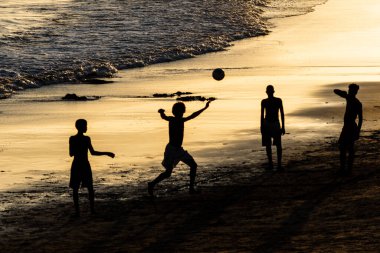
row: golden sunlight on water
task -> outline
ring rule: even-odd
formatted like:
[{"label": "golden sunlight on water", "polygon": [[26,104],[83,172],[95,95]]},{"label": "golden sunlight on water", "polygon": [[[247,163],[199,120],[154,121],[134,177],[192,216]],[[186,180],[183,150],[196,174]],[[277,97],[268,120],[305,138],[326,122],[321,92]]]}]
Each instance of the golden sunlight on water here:
[{"label": "golden sunlight on water", "polygon": [[57,8],[61,8],[67,3],[73,0],[58,0],[54,1],[48,0],[2,0],[0,3],[0,25],[2,29],[0,33],[1,34],[9,35],[8,34],[16,32],[21,34],[31,28],[43,25],[46,19],[54,17],[54,11],[49,9],[52,7]]}]

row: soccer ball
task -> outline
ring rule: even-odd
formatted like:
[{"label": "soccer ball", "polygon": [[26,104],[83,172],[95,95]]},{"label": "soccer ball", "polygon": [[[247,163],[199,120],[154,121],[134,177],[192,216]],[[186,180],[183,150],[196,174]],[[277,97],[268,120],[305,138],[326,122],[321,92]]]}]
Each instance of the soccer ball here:
[{"label": "soccer ball", "polygon": [[222,80],[225,76],[225,75],[224,71],[220,68],[217,68],[213,70],[212,75],[213,78],[218,81]]}]

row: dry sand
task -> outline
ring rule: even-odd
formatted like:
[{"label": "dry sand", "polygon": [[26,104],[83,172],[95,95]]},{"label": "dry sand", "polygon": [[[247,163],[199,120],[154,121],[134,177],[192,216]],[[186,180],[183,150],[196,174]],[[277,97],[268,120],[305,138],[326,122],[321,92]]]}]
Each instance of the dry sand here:
[{"label": "dry sand", "polygon": [[[214,101],[215,112],[210,111],[204,127],[191,125],[185,134],[192,135],[205,129],[198,139],[187,142],[201,162],[202,166],[198,176],[198,185],[203,194],[190,197],[186,191],[187,170],[183,168],[176,171],[173,177],[158,186],[158,197],[152,200],[146,195],[146,181],[160,172],[159,166],[134,173],[121,162],[107,165],[116,172],[109,174],[98,172],[95,182],[97,215],[89,216],[85,191],[81,196],[82,216],[78,218],[71,217],[73,210],[67,187],[67,172],[58,175],[48,170],[29,188],[4,190],[0,192],[1,207],[0,252],[378,252],[379,244],[379,154],[380,136],[378,119],[380,115],[378,72],[379,59],[378,16],[379,3],[373,0],[349,1],[330,0],[327,4],[317,7],[315,12],[302,16],[280,20],[270,36],[238,42],[228,51],[173,63],[156,65],[140,70],[126,71],[119,83],[125,82],[131,76],[153,76],[137,85],[144,95],[144,83],[150,82],[155,92],[173,92],[173,87],[187,87],[192,81],[199,84],[193,88],[210,95],[218,94],[220,101]],[[268,82],[275,82],[277,93],[286,100],[287,128],[292,133],[284,138],[285,172],[266,172],[261,168],[266,156],[258,146],[258,130],[247,131],[256,127],[258,117],[252,117],[255,123],[245,124],[251,120],[247,115],[258,115],[257,102],[263,97],[263,93],[251,95],[253,91],[263,90]],[[338,157],[336,142],[344,110],[344,102],[332,94],[332,88],[345,88],[348,83],[355,81],[361,85],[358,98],[363,102],[365,119],[362,136],[357,144],[358,150],[353,175],[345,178],[337,177]],[[197,78],[194,73],[204,73],[217,64],[231,68],[225,84],[236,84],[235,94],[222,85],[213,94],[208,90],[204,76]],[[118,116],[121,110],[107,101],[84,106],[84,111],[91,114],[94,130],[105,122],[98,120],[106,114],[99,108]],[[151,149],[160,151],[166,140],[166,127],[147,136],[155,136]],[[100,146],[104,147],[112,136],[110,148],[119,137],[96,131],[95,136],[104,135]],[[124,85],[93,87],[97,94],[112,87],[120,93]],[[233,126],[217,129],[217,124],[227,124],[222,115],[229,115],[233,120]],[[165,88],[159,85],[159,80],[169,73],[173,74]],[[65,112],[65,105],[58,111],[72,121],[78,114]],[[139,119],[153,128],[158,127],[149,116]],[[63,87],[42,88],[39,92],[53,93]],[[148,102],[158,108],[163,102],[169,108],[172,101]],[[111,130],[119,133],[127,122],[114,121],[120,128]],[[247,105],[237,117],[225,112],[238,113],[242,102]],[[150,161],[158,162],[162,155],[147,153],[153,157]],[[137,102],[133,109],[145,112],[143,107]],[[71,130],[65,126],[62,135],[66,138]],[[56,125],[51,125],[47,133],[57,132]],[[131,146],[130,151],[141,152],[139,146]],[[230,132],[235,133],[239,138],[228,138]],[[211,144],[200,140],[210,136]],[[190,105],[191,111],[201,105]],[[105,165],[101,162],[94,165],[98,168]],[[17,135],[20,130],[16,129],[11,132]],[[128,147],[122,145],[119,153]],[[191,77],[191,81],[178,81]],[[232,101],[228,96],[240,98]],[[215,140],[224,138],[223,144]],[[205,149],[197,148],[209,144]],[[219,158],[214,164],[213,157]]]}]

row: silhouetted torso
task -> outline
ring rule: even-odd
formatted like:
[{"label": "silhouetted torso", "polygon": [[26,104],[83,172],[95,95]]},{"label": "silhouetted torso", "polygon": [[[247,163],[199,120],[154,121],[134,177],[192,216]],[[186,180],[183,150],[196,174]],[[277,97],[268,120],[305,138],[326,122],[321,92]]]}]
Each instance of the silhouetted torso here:
[{"label": "silhouetted torso", "polygon": [[70,187],[74,189],[78,189],[82,184],[82,187],[92,187],[92,173],[90,164],[88,158],[88,151],[91,144],[90,137],[81,135],[70,136],[69,143],[70,151],[70,155],[74,156],[71,168]]},{"label": "silhouetted torso", "polygon": [[89,147],[91,142],[90,137],[82,135],[74,135],[76,136],[71,136],[69,141],[70,145],[70,152],[74,157],[74,162],[75,160],[82,161],[88,161],[88,153]]},{"label": "silhouetted torso", "polygon": [[169,119],[169,143],[174,146],[177,147],[181,147],[183,142],[184,134],[184,119],[182,118],[172,117],[168,117]]},{"label": "silhouetted torso", "polygon": [[347,102],[346,107],[346,109],[344,117],[344,124],[356,124],[355,120],[361,112],[362,110],[362,105],[361,103],[356,97],[349,94],[345,97]]},{"label": "silhouetted torso", "polygon": [[269,122],[279,122],[279,111],[282,105],[282,100],[279,98],[273,97],[271,98],[263,99],[262,101],[262,105],[264,109],[265,107],[265,120]]}]

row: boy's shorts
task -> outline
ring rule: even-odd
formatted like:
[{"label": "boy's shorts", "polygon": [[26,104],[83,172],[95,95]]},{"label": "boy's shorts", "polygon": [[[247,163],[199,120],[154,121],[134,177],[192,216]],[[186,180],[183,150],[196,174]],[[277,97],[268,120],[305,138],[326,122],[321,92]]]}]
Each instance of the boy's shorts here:
[{"label": "boy's shorts", "polygon": [[351,147],[353,146],[355,141],[359,139],[359,129],[355,122],[350,124],[344,124],[338,142],[340,147],[342,148],[347,147]]},{"label": "boy's shorts", "polygon": [[264,121],[262,128],[262,146],[268,146],[272,145],[272,137],[273,139],[273,145],[280,146],[281,144],[281,129],[279,121],[273,122]]},{"label": "boy's shorts", "polygon": [[74,189],[78,189],[81,187],[89,188],[93,188],[93,181],[91,168],[90,163],[86,160],[82,160],[76,159],[74,158],[71,169],[70,180],[69,187]]},{"label": "boy's shorts", "polygon": [[185,150],[181,147],[176,147],[170,144],[167,144],[165,150],[164,154],[164,158],[162,162],[162,165],[167,169],[171,170],[181,161],[185,163],[186,164],[190,164],[195,161],[194,160],[192,156]]}]

